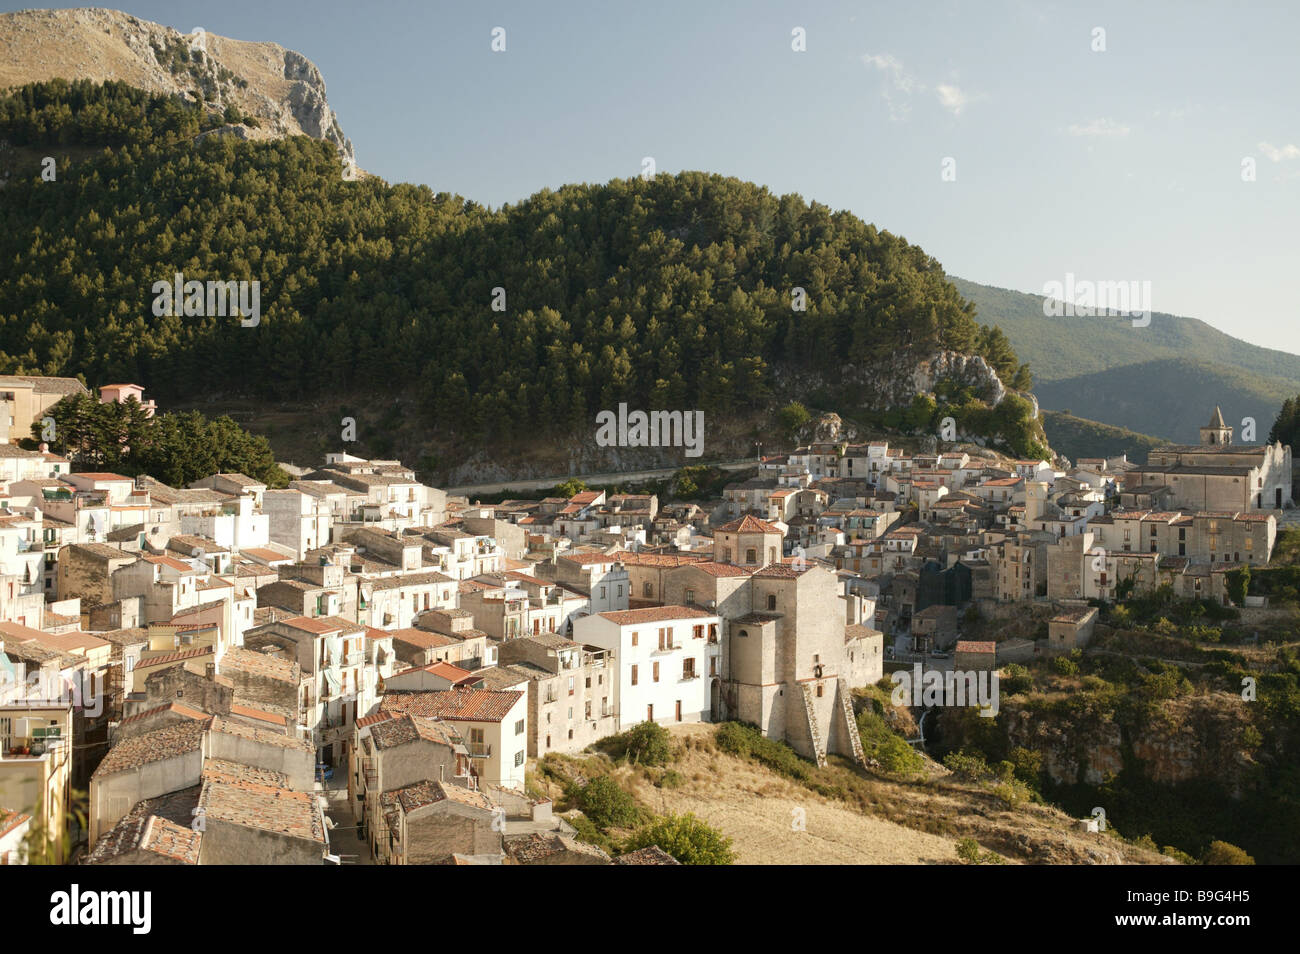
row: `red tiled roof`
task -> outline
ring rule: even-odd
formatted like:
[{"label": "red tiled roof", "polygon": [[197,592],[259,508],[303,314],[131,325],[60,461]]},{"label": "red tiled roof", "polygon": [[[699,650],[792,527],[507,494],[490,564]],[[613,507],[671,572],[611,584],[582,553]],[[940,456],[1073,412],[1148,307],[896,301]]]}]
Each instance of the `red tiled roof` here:
[{"label": "red tiled roof", "polygon": [[748,514],[739,519],[715,528],[715,532],[738,533],[771,533],[781,535],[782,531],[772,524]]},{"label": "red tiled roof", "polygon": [[386,692],[381,701],[381,708],[388,711],[453,721],[500,722],[526,693],[516,690],[497,691],[482,689],[451,688],[453,689],[403,693]]},{"label": "red tiled roof", "polygon": [[604,612],[597,615],[620,626],[644,624],[682,619],[708,618],[715,615],[699,609],[678,605],[669,605],[642,609]]}]

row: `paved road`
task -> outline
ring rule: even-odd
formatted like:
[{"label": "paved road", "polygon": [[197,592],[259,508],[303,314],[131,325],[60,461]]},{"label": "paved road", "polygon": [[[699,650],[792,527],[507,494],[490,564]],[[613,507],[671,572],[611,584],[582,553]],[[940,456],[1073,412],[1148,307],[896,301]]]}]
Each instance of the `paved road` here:
[{"label": "paved road", "polygon": [[[575,479],[587,484],[620,483],[671,477],[680,467],[653,470],[553,476],[541,478],[444,488],[449,495],[493,494],[511,490],[531,490],[548,489],[566,480]],[[757,461],[754,457],[728,462],[707,464],[726,471],[734,471],[757,467]],[[694,466],[693,460],[682,466]]]}]

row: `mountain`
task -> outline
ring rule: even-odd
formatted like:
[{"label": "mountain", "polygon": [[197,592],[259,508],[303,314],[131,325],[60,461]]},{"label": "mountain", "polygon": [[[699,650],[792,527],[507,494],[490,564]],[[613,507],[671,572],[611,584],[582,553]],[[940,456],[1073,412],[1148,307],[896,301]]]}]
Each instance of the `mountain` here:
[{"label": "mountain", "polygon": [[354,152],[326,98],[325,82],[316,66],[304,56],[273,43],[241,41],[208,33],[188,34],[114,10],[89,8],[58,10],[29,10],[0,15],[0,90],[57,78],[122,82],[137,89],[222,111],[233,106],[232,117],[251,118],[252,122],[231,122],[227,131],[244,139],[265,139],[302,134],[334,143],[350,169],[355,167]]},{"label": "mountain", "polygon": [[1144,463],[1151,449],[1167,442],[1161,439],[1122,428],[1077,417],[1065,412],[1043,410],[1042,414],[1045,433],[1052,448],[1075,462],[1084,457],[1108,457],[1126,455],[1130,461]]},{"label": "mountain", "polygon": [[[695,172],[562,187],[496,210],[424,187],[346,180],[335,144],[298,136],[262,141],[208,135],[226,118],[178,97],[147,94],[124,83],[58,80],[26,85],[0,98],[0,136],[36,155],[83,150],[60,167],[56,188],[29,167],[15,174],[0,197],[0,372],[73,375],[139,382],[173,404],[211,393],[276,401],[356,395],[405,417],[392,396],[417,404],[425,434],[478,442],[592,434],[595,413],[620,407],[700,410],[716,426],[742,418],[759,428],[781,405],[816,390],[826,397],[818,409],[904,407],[909,431],[935,434],[950,415],[964,435],[996,438],[1019,455],[1045,453],[1032,403],[1014,394],[1028,376],[1000,330],[980,326],[932,256],[849,213],[732,178]],[[249,322],[226,307],[226,283],[240,284]],[[942,404],[912,398],[943,385]]]},{"label": "mountain", "polygon": [[1044,317],[1042,296],[988,286],[948,276],[963,298],[974,305],[979,321],[1000,326],[1021,359],[1029,363],[1042,408],[1071,411],[1074,415],[1175,441],[1196,442],[1198,430],[1217,403],[1239,429],[1242,417],[1254,417],[1262,441],[1284,399],[1300,392],[1300,356],[1252,345],[1226,334],[1197,319],[1152,312],[1150,326],[1134,327],[1131,319],[1115,317]]}]

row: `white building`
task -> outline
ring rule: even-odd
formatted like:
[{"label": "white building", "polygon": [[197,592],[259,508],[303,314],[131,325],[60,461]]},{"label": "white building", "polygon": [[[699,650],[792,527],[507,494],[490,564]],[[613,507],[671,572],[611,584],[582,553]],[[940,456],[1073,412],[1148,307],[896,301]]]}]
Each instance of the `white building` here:
[{"label": "white building", "polygon": [[613,651],[614,703],[619,718],[620,730],[645,720],[664,723],[707,721],[710,712],[709,677],[721,676],[721,645],[718,639],[719,616],[695,608],[678,605],[632,610],[605,612],[574,621],[574,640]]}]

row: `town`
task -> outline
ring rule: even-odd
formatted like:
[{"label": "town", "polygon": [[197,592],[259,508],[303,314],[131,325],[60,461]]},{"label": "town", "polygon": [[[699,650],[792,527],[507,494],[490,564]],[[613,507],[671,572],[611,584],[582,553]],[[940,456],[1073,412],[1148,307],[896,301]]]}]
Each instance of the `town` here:
[{"label": "town", "polygon": [[[74,378],[1,377],[0,487],[0,862],[21,864],[35,828],[58,855],[90,864],[273,864],[372,863],[675,864],[657,845],[617,857],[580,839],[574,825],[528,784],[529,768],[551,753],[574,753],[639,725],[744,721],[819,766],[834,754],[867,769],[851,692],[883,680],[887,665],[924,673],[994,673],[1008,664],[1088,647],[1102,603],[1167,587],[1179,599],[1232,604],[1231,573],[1267,564],[1292,497],[1290,446],[1239,444],[1216,407],[1196,444],[1159,447],[1143,465],[1126,459],[1014,460],[976,448],[916,450],[840,438],[837,418],[792,453],[755,459],[752,474],[703,504],[597,490],[487,504],[425,485],[402,462],[331,453],[278,490],[238,473],[215,473],[184,488],[107,472],[77,472],[63,456],[17,445],[60,399],[86,391]],[[1042,620],[1041,638],[963,638],[974,625],[1030,615]],[[138,384],[103,385],[99,401],[130,401],[155,412]]]}]

